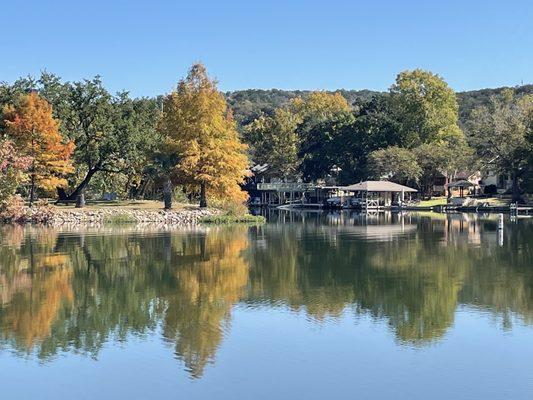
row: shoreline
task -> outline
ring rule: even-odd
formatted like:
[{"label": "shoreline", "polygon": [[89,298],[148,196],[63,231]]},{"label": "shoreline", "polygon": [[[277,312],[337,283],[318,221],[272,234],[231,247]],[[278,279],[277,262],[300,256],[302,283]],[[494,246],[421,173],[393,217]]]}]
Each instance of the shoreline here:
[{"label": "shoreline", "polygon": [[131,224],[171,226],[190,226],[199,224],[202,218],[220,215],[221,211],[217,209],[208,208],[165,210],[163,209],[153,210],[131,209],[121,208],[104,208],[100,209],[79,209],[55,210],[49,221],[45,224],[52,227],[71,226],[102,225]]}]

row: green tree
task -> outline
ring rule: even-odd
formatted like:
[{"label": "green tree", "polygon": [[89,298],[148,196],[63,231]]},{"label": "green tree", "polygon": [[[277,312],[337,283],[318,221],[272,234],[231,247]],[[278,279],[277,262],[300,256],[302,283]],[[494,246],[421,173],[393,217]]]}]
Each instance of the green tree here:
[{"label": "green tree", "polygon": [[410,181],[417,182],[422,174],[422,170],[417,161],[416,156],[413,151],[396,146],[392,146],[387,148],[374,151],[369,155],[369,159],[370,169],[374,178],[379,179],[384,177],[400,183],[406,183]]},{"label": "green tree", "polygon": [[155,126],[159,113],[156,101],[145,99],[131,99],[126,91],[113,96],[104,88],[99,77],[68,85],[69,101],[64,110],[63,121],[64,129],[77,146],[74,155],[77,169],[76,180],[72,182],[75,187],[69,194],[60,193],[60,197],[70,200],[74,199],[85,190],[96,173],[129,174],[138,172],[157,143]]},{"label": "green tree", "polygon": [[251,156],[254,164],[269,164],[269,174],[274,177],[291,178],[298,176],[301,170],[302,153],[306,152],[308,147],[321,138],[322,134],[313,128],[340,114],[349,112],[350,108],[346,100],[341,94],[316,91],[305,97],[297,97],[291,100],[286,106],[275,109],[271,116],[261,115],[244,128],[244,138],[253,150]]},{"label": "green tree", "polygon": [[454,92],[441,77],[430,72],[417,69],[412,71],[404,71],[397,76],[396,82],[390,89],[390,95],[392,111],[399,123],[402,146],[412,148],[424,143],[432,142],[462,135],[461,131],[458,126],[458,106]]},{"label": "green tree", "polygon": [[[302,159],[302,171],[305,178],[314,180],[332,175],[342,183],[349,183],[368,178],[368,155],[373,151],[389,146],[399,144],[399,138],[397,132],[397,126],[390,114],[387,98],[383,96],[375,96],[369,100],[356,103],[353,111],[337,113],[320,123],[314,125],[306,136],[299,151]],[[339,171],[332,173],[333,169]]]},{"label": "green tree", "polygon": [[482,159],[487,169],[493,169],[498,172],[511,175],[513,183],[512,188],[514,202],[520,199],[520,180],[531,168],[530,160],[533,149],[530,138],[531,132],[531,121],[533,110],[533,95],[519,97],[515,96],[512,90],[508,90],[500,97],[493,97],[489,106],[483,106],[474,110],[471,115],[471,120],[468,125],[469,141],[476,151],[478,157]]},{"label": "green tree", "polygon": [[[475,164],[473,157],[473,151],[468,145],[464,138],[458,137],[445,141],[441,141],[433,143],[426,143],[419,146],[413,150],[422,171],[420,181],[420,185],[422,192],[429,195],[431,192],[431,188],[436,177],[444,176],[448,182],[454,179],[460,171],[465,171],[472,170]],[[448,191],[449,197],[452,193]]]},{"label": "green tree", "polygon": [[298,155],[300,143],[300,138],[297,132],[298,125],[302,119],[296,114],[284,108],[279,108],[274,111],[274,115],[270,117],[262,115],[245,127],[244,136],[252,149],[251,157],[255,164],[269,164],[268,174],[272,176],[283,178],[294,178],[297,174],[300,163]]}]

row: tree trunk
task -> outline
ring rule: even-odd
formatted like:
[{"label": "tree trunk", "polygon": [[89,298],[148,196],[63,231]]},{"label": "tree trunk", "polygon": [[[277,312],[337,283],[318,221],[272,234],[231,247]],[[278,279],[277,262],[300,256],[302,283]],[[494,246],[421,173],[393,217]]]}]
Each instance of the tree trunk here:
[{"label": "tree trunk", "polygon": [[76,199],[76,203],[75,207],[77,208],[81,208],[85,207],[85,201],[84,194],[83,192],[79,194]]},{"label": "tree trunk", "polygon": [[171,180],[167,178],[167,179],[164,184],[163,188],[164,206],[165,210],[170,210],[172,207],[172,197],[173,191],[172,184]]},{"label": "tree trunk", "polygon": [[448,176],[449,175],[446,175],[445,182],[445,189],[447,194],[447,198],[448,200],[452,198],[452,195],[451,188],[448,186],[451,180]]},{"label": "tree trunk", "polygon": [[205,182],[201,184],[200,197],[200,207],[203,208],[207,207],[206,192]]},{"label": "tree trunk", "polygon": [[35,198],[35,173],[32,173],[31,178],[30,197],[29,201],[30,207],[32,206]]},{"label": "tree trunk", "polygon": [[63,200],[63,201],[67,199],[67,195],[65,189],[63,188],[59,188],[58,186],[57,190],[58,200]]},{"label": "tree trunk", "polygon": [[521,200],[518,175],[517,173],[513,173],[512,178],[512,202],[520,202]]},{"label": "tree trunk", "polygon": [[99,169],[98,168],[94,168],[89,170],[87,174],[83,180],[78,186],[70,195],[66,196],[64,200],[70,200],[68,201],[76,200],[77,198],[84,190],[88,185],[90,181],[93,176]]}]

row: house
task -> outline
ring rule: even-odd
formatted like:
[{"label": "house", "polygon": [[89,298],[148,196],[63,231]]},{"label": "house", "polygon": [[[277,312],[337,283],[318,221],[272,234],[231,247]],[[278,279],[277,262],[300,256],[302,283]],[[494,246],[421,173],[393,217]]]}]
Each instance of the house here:
[{"label": "house", "polygon": [[512,188],[513,181],[509,174],[499,174],[492,170],[488,170],[482,174],[480,182],[484,194],[501,194],[506,192]]}]

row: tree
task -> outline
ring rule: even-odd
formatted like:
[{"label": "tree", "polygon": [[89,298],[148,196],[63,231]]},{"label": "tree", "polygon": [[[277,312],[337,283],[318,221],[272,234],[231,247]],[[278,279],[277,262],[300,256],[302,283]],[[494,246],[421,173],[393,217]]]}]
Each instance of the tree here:
[{"label": "tree", "polygon": [[16,150],[12,142],[7,140],[0,140],[0,175],[3,177],[0,181],[0,204],[4,202],[14,195],[18,186],[27,179],[25,172],[30,166],[33,160],[29,157],[20,156]]},{"label": "tree", "polygon": [[345,98],[339,93],[317,92],[310,93],[307,97],[297,97],[291,100],[287,106],[276,108],[271,116],[261,115],[244,128],[244,138],[253,150],[252,159],[255,164],[269,164],[268,172],[271,176],[288,179],[294,179],[301,170],[301,161],[308,148],[322,135],[313,128],[341,114],[349,112],[350,108]]},{"label": "tree", "polygon": [[528,138],[531,130],[531,120],[533,113],[533,95],[518,97],[510,90],[503,93],[501,97],[493,97],[489,106],[479,107],[472,112],[470,124],[468,124],[469,140],[471,144],[476,150],[477,155],[484,160],[485,168],[491,168],[500,173],[510,174],[512,178],[512,185],[513,201],[518,201],[520,197],[520,180],[531,167],[530,161],[533,148]]},{"label": "tree", "polygon": [[357,102],[352,112],[340,112],[313,126],[304,139],[300,151],[300,156],[302,160],[302,171],[305,178],[315,180],[330,175],[333,169],[338,170],[335,174],[339,181],[348,184],[368,177],[369,173],[367,164],[368,154],[376,150],[400,143],[397,126],[390,114],[386,97],[382,96],[377,96],[367,101]]},{"label": "tree", "polygon": [[76,143],[76,150],[74,154],[76,169],[76,177],[71,183],[75,188],[68,194],[61,190],[59,194],[62,199],[73,200],[84,191],[96,173],[125,174],[138,173],[147,162],[147,158],[158,142],[155,127],[159,112],[156,100],[145,99],[131,99],[126,91],[113,96],[103,87],[100,77],[96,77],[92,80],[67,84],[68,104],[63,104],[62,119],[66,134]]},{"label": "tree", "polygon": [[[447,182],[455,178],[458,172],[462,171],[466,171],[474,165],[472,158],[472,150],[468,145],[464,138],[457,138],[446,141],[442,141],[434,143],[426,143],[419,146],[413,150],[416,156],[418,164],[422,170],[420,181],[420,185],[423,193],[429,195],[435,178],[439,176],[444,176]],[[448,197],[452,193],[448,190]]]},{"label": "tree", "polygon": [[462,135],[461,131],[458,126],[458,106],[454,92],[441,77],[430,72],[417,69],[413,71],[403,71],[396,77],[396,83],[390,88],[390,95],[392,111],[399,123],[402,146],[412,148],[424,143],[432,142]]},{"label": "tree", "polygon": [[306,98],[298,97],[290,101],[288,108],[294,113],[299,115],[302,119],[302,123],[309,125],[313,125],[318,122],[327,120],[338,114],[350,111],[350,106],[344,97],[339,93],[330,93],[323,91],[313,91]]},{"label": "tree", "polygon": [[369,156],[370,169],[374,177],[378,179],[385,177],[399,183],[406,183],[409,181],[413,181],[417,182],[422,174],[422,170],[417,162],[416,155],[410,150],[396,146],[392,146],[387,148],[374,151]]},{"label": "tree", "polygon": [[262,115],[245,127],[244,135],[252,150],[252,159],[255,164],[268,164],[268,175],[281,178],[294,178],[297,174],[300,163],[298,155],[300,143],[300,138],[297,132],[297,127],[301,120],[298,115],[285,108],[279,108],[274,111],[274,115],[270,117]]},{"label": "tree", "polygon": [[360,149],[364,151],[363,139],[355,127],[355,123],[356,119],[352,113],[348,112],[334,116],[330,119],[316,125],[310,130],[300,149],[300,156],[302,160],[301,170],[305,179],[311,180],[315,180],[327,177],[331,175],[333,170],[336,169],[335,178],[339,177],[341,173],[357,170],[356,166]]},{"label": "tree", "polygon": [[67,183],[65,175],[72,172],[73,168],[70,160],[74,147],[72,142],[64,142],[58,130],[58,121],[53,118],[51,105],[34,92],[21,96],[15,106],[9,107],[4,112],[5,123],[8,135],[14,142],[18,152],[22,156],[31,157],[31,164],[29,168],[30,184],[30,204],[34,202],[36,186],[50,192],[57,187],[64,187]]},{"label": "tree", "polygon": [[205,67],[201,64],[194,64],[185,79],[180,80],[177,89],[163,100],[163,115],[157,128],[164,138],[164,153],[175,156],[177,161],[172,170],[173,180],[200,192],[200,207],[207,207],[207,196],[230,199],[239,202],[246,200],[246,194],[239,188],[246,174],[248,163],[245,144],[241,143],[233,118],[227,108],[225,100],[221,93],[217,90],[216,83],[207,76]]}]

